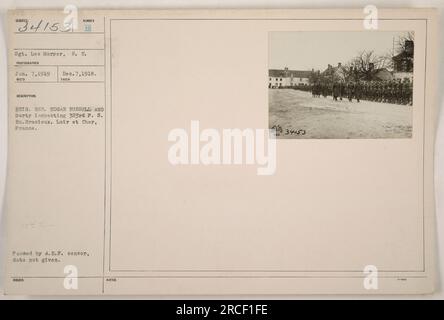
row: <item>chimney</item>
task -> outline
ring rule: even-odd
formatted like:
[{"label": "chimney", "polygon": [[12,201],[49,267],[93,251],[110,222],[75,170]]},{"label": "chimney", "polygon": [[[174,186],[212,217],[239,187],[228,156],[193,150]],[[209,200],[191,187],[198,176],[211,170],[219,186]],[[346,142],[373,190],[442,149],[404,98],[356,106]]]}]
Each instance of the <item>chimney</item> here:
[{"label": "chimney", "polygon": [[338,64],[338,68],[341,68],[342,67],[342,63],[340,61]]},{"label": "chimney", "polygon": [[289,71],[288,67],[285,67],[284,70],[284,77],[288,77],[289,75]]},{"label": "chimney", "polygon": [[407,54],[412,55],[413,55],[414,47],[414,42],[411,40],[406,40],[405,43],[405,50]]}]

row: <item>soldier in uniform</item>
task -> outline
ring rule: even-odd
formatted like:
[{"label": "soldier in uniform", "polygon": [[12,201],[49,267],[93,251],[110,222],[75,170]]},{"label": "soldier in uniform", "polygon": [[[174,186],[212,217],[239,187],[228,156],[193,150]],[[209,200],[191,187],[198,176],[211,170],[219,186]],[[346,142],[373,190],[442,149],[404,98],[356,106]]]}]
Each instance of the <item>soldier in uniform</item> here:
[{"label": "soldier in uniform", "polygon": [[347,85],[347,96],[349,101],[352,102],[354,93],[354,86],[352,82],[348,82]]},{"label": "soldier in uniform", "polygon": [[344,95],[345,97],[345,84],[343,80],[341,80],[339,84],[340,94],[340,99],[342,102]]},{"label": "soldier in uniform", "polygon": [[316,87],[316,97],[320,98],[321,92],[321,82],[317,82]]},{"label": "soldier in uniform", "polygon": [[318,81],[317,81],[314,86],[314,93],[313,91],[314,97],[315,97],[319,98],[321,93],[321,83]]},{"label": "soldier in uniform", "polygon": [[367,81],[366,88],[366,100],[369,100],[369,102],[372,98],[372,83],[370,80],[368,83]]},{"label": "soldier in uniform", "polygon": [[383,84],[383,90],[382,88],[383,94],[383,98],[382,102],[388,103],[387,102],[389,101],[390,89],[389,82],[387,81],[386,80]]},{"label": "soldier in uniform", "polygon": [[404,79],[404,81],[402,83],[402,104],[407,105],[409,102],[409,86],[407,80],[408,79]]},{"label": "soldier in uniform", "polygon": [[375,85],[375,100],[376,102],[380,102],[381,101],[382,93],[381,83],[380,82],[376,82]]},{"label": "soldier in uniform", "polygon": [[335,81],[333,84],[332,89],[333,100],[336,101],[338,101],[338,97],[340,96],[340,87],[339,83]]},{"label": "soldier in uniform", "polygon": [[383,85],[383,97],[382,102],[388,103],[389,101],[390,103],[390,95],[391,89],[390,84],[387,80]]},{"label": "soldier in uniform", "polygon": [[396,84],[394,80],[392,80],[390,81],[389,102],[392,103],[396,103]]},{"label": "soldier in uniform", "polygon": [[377,102],[381,102],[383,97],[383,83],[381,82],[377,82],[377,96],[376,100]]},{"label": "soldier in uniform", "polygon": [[387,91],[387,83],[385,82],[381,82],[380,85],[380,102],[385,102]]},{"label": "soldier in uniform", "polygon": [[362,85],[360,81],[358,80],[355,84],[354,91],[354,95],[358,103],[359,103],[362,97]]},{"label": "soldier in uniform", "polygon": [[373,101],[373,94],[374,96],[373,89],[373,83],[374,85],[373,81],[370,81],[368,84],[368,88],[367,99],[371,101]]},{"label": "soldier in uniform", "polygon": [[361,86],[362,88],[361,99],[364,100],[368,100],[368,82],[364,81],[366,82],[363,82]]},{"label": "soldier in uniform", "polygon": [[391,85],[389,81],[386,81],[384,89],[384,102],[389,103],[390,101],[391,89]]},{"label": "soldier in uniform", "polygon": [[391,84],[392,84],[391,97],[391,103],[392,103],[396,104],[397,102],[397,93],[398,89],[397,85],[397,81],[392,81]]},{"label": "soldier in uniform", "polygon": [[323,85],[322,90],[322,94],[325,99],[328,95],[329,87],[327,82],[324,82]]},{"label": "soldier in uniform", "polygon": [[373,80],[370,85],[370,91],[371,101],[376,101],[377,99],[377,95],[376,91],[377,89],[376,84]]},{"label": "soldier in uniform", "polygon": [[367,100],[372,101],[373,101],[373,81],[371,81],[368,83],[367,94]]},{"label": "soldier in uniform", "polygon": [[409,80],[408,81],[408,104],[411,105],[413,104],[413,82]]},{"label": "soldier in uniform", "polygon": [[403,96],[403,87],[401,79],[398,79],[398,81],[396,85],[396,103],[398,104],[402,104]]}]

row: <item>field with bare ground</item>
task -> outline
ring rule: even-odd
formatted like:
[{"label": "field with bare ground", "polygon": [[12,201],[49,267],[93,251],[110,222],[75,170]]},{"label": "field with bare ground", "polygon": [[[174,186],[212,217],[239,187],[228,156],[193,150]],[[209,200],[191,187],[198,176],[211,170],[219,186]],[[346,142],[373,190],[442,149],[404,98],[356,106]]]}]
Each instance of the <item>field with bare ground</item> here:
[{"label": "field with bare ground", "polygon": [[328,138],[338,139],[357,138],[410,138],[412,134],[412,106],[373,102],[372,101],[350,102],[346,99],[342,101],[334,101],[331,96],[327,97],[313,98],[310,92],[288,89],[269,89],[269,126],[278,128],[278,138],[317,138],[321,139]]}]

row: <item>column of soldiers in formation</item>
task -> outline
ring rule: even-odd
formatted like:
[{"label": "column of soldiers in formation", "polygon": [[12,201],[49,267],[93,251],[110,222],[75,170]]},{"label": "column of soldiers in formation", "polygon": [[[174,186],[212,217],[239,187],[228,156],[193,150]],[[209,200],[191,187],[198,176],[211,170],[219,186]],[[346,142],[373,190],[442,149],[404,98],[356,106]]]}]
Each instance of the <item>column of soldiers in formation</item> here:
[{"label": "column of soldiers in formation", "polygon": [[407,105],[412,105],[413,91],[413,84],[408,78],[403,81],[399,80],[383,81],[356,81],[352,82],[336,81],[332,82],[322,81],[312,84],[311,89],[313,97],[319,97],[322,95],[323,97],[332,96],[335,101],[347,99],[352,102],[354,98],[358,102],[362,100]]}]

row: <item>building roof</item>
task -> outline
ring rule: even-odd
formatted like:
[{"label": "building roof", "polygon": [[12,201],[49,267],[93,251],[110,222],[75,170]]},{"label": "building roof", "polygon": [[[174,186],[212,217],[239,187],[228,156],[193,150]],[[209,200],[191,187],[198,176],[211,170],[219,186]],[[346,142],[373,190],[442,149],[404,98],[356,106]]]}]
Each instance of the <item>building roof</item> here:
[{"label": "building roof", "polygon": [[311,71],[291,70],[270,69],[269,69],[269,77],[279,77],[286,78],[284,77],[303,78],[309,78],[311,74]]},{"label": "building roof", "polygon": [[413,56],[407,52],[405,51],[402,52],[392,58],[393,60],[398,61],[408,59],[413,59]]},{"label": "building roof", "polygon": [[375,69],[375,73],[382,73],[380,72],[387,73],[392,73],[386,68],[377,68],[379,69]]},{"label": "building roof", "polygon": [[373,77],[376,80],[391,80],[395,77],[393,77],[393,73],[391,72],[386,68],[380,68],[375,70]]},{"label": "building roof", "polygon": [[343,77],[343,76],[346,72],[346,70],[344,66],[341,65],[343,64],[338,64],[338,66],[336,66],[328,65],[327,69],[326,69],[321,73],[325,76],[330,76]]}]

